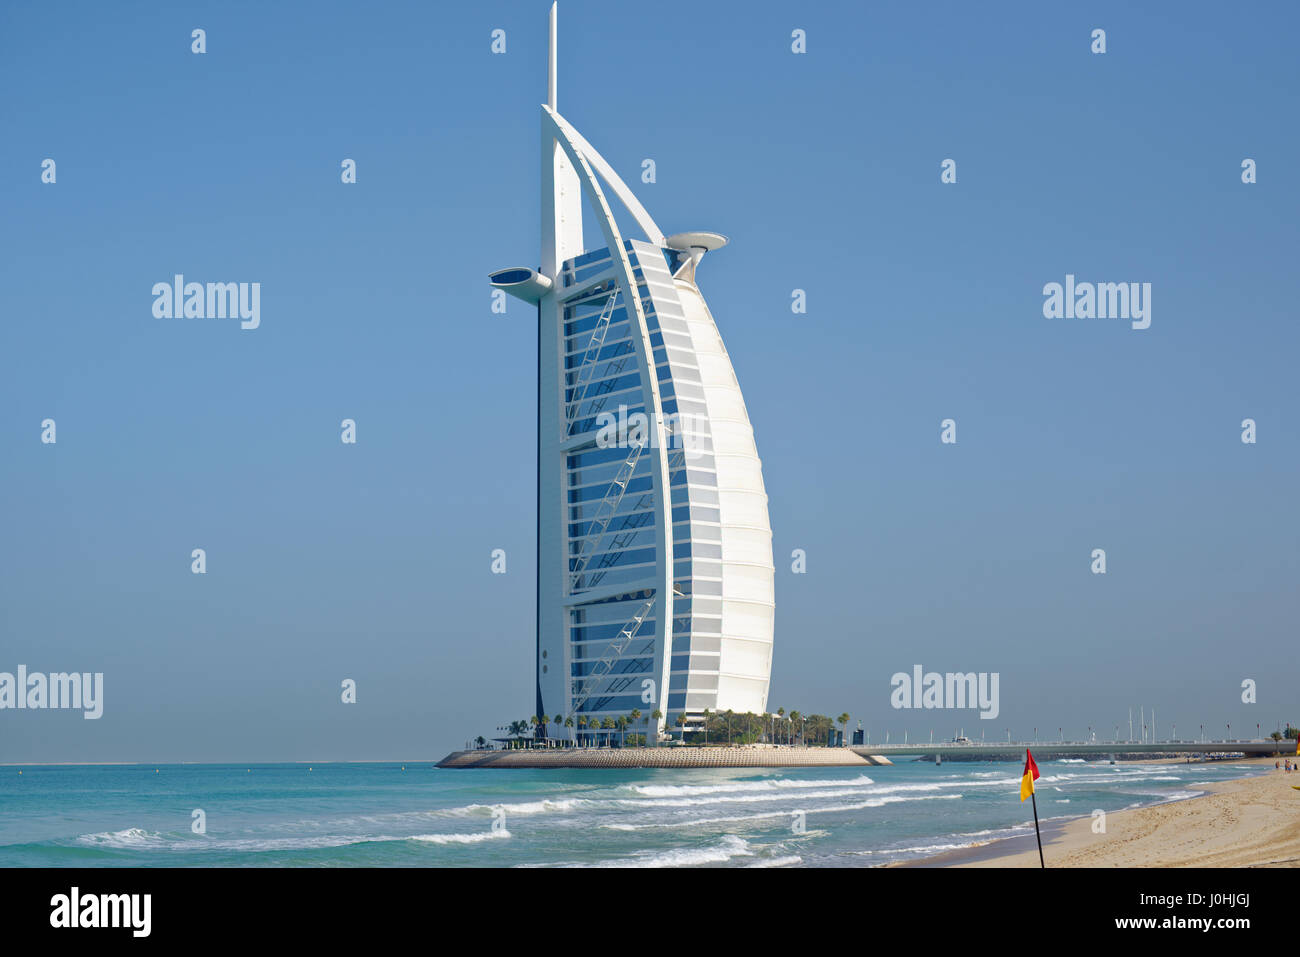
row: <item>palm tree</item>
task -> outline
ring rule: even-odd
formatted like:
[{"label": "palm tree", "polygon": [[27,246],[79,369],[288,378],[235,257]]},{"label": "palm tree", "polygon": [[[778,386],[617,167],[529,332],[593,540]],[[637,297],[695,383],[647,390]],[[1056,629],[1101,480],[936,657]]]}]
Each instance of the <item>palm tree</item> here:
[{"label": "palm tree", "polygon": [[793,745],[794,729],[795,725],[800,719],[801,715],[797,710],[793,710],[789,713],[791,742]]},{"label": "palm tree", "polygon": [[580,731],[586,728],[587,724],[587,720],[585,715],[579,715],[577,722],[577,727]]},{"label": "palm tree", "polygon": [[764,712],[761,717],[763,724],[767,725],[768,735],[767,733],[768,742],[772,744],[772,721],[773,715],[769,712]]},{"label": "palm tree", "polygon": [[[603,719],[601,727],[606,730],[613,731],[617,726],[612,717],[607,717]],[[606,747],[609,743],[608,737],[606,740]]]},{"label": "palm tree", "polygon": [[707,747],[707,738],[709,726],[709,721],[712,715],[710,711],[707,708],[702,711],[704,736],[704,743]]},{"label": "palm tree", "polygon": [[685,742],[685,728],[687,717],[685,713],[679,713],[675,721],[676,726],[681,729],[681,739],[684,744]]},{"label": "palm tree", "polygon": [[621,714],[617,720],[617,726],[620,731],[620,746],[622,747],[626,745],[626,729],[629,722],[628,716]]},{"label": "palm tree", "polygon": [[733,709],[728,709],[725,713],[728,738],[728,745],[730,746],[732,742],[732,722],[734,714]]},{"label": "palm tree", "polygon": [[781,722],[784,723],[785,713],[785,709],[782,707],[777,709],[777,714]]},{"label": "palm tree", "polygon": [[843,712],[838,716],[837,721],[841,726],[841,732],[842,734],[847,731],[847,724],[850,719],[849,713]]},{"label": "palm tree", "polygon": [[[570,715],[565,718],[564,722],[564,726],[568,729],[573,729],[575,725],[572,715]],[[576,737],[575,742],[576,744]]]},{"label": "palm tree", "polygon": [[654,723],[656,733],[655,737],[656,739],[654,743],[656,746],[658,743],[658,723],[663,719],[664,715],[660,709],[656,708],[651,713],[651,718]]},{"label": "palm tree", "polygon": [[481,749],[485,747],[487,742],[485,738],[481,735],[475,739],[475,743],[478,748]]}]

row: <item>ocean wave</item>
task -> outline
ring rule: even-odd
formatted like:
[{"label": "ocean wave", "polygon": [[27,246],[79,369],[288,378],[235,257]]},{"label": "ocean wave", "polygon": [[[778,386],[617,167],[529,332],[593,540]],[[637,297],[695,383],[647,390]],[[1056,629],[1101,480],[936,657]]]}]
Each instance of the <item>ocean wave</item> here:
[{"label": "ocean wave", "polygon": [[944,843],[903,847],[895,847],[858,851],[853,853],[864,856],[880,855],[885,856],[893,856],[907,854],[932,854],[978,846],[988,842],[973,841],[960,843]]},{"label": "ocean wave", "polygon": [[1124,769],[1117,773],[1111,773],[1091,771],[1083,774],[1070,772],[1042,775],[1038,780],[1039,785],[1061,783],[1076,785],[1100,784],[1111,786],[1120,783],[1142,781],[1182,781],[1183,777],[1165,772],[1155,774],[1139,769]]},{"label": "ocean wave", "polygon": [[947,800],[962,799],[962,794],[949,795],[930,795],[911,798],[887,795],[852,804],[815,807],[796,807],[791,809],[753,814],[685,820],[674,819],[670,821],[638,824],[620,823],[609,823],[598,825],[604,829],[626,831],[633,831],[666,828],[683,828],[716,824],[750,822],[775,818],[791,818],[797,813],[810,814],[840,813],[884,806],[889,804],[928,800]]},{"label": "ocean wave", "polygon": [[997,835],[999,838],[1004,837],[1016,836],[1027,833],[1031,833],[1033,829],[1027,825],[993,828],[969,832],[963,832],[958,836],[975,837]]},{"label": "ocean wave", "polygon": [[796,855],[792,855],[757,861],[746,866],[750,868],[766,868],[794,866],[802,863],[802,858]]},{"label": "ocean wave", "polygon": [[716,863],[726,863],[734,858],[754,856],[755,852],[749,842],[735,835],[724,835],[712,845],[694,848],[680,848],[661,851],[647,851],[628,857],[606,860],[583,866],[601,868],[617,867],[656,868],[690,867]]},{"label": "ocean wave", "polygon": [[473,804],[460,807],[447,809],[441,813],[457,816],[472,816],[477,815],[490,816],[502,810],[506,816],[524,816],[547,813],[564,813],[596,803],[585,799],[571,798],[557,800],[545,799],[529,802],[490,804]]},{"label": "ocean wave", "polygon": [[759,780],[738,780],[722,784],[700,785],[625,785],[625,790],[647,797],[658,798],[742,792],[831,787],[857,787],[876,783],[864,774],[856,778],[844,780],[832,779],[798,779],[774,778]]},{"label": "ocean wave", "polygon": [[79,842],[95,846],[125,849],[156,849],[168,846],[168,840],[160,833],[134,827],[112,832],[100,832],[78,836]]},{"label": "ocean wave", "polygon": [[854,789],[834,789],[810,791],[796,794],[786,793],[743,793],[737,794],[645,800],[623,799],[617,802],[620,806],[643,809],[675,807],[692,807],[725,804],[769,803],[796,800],[805,801],[853,795],[862,793]]},{"label": "ocean wave", "polygon": [[229,851],[244,852],[289,851],[333,848],[359,844],[399,841],[404,838],[384,835],[331,835],[276,838],[246,838],[216,839],[211,836],[166,836],[158,832],[151,832],[138,828],[129,828],[123,830],[82,835],[77,838],[78,842],[96,847],[127,850],[184,852],[214,852]]},{"label": "ocean wave", "polygon": [[[941,787],[1001,787],[1014,784],[1018,785],[1021,779],[1020,777],[1010,777],[1000,774],[998,778],[983,780],[962,779],[940,782],[932,786]],[[897,787],[917,787],[920,785],[901,785]]]},{"label": "ocean wave", "polygon": [[512,838],[511,834],[508,830],[502,829],[466,834],[426,834],[410,836],[407,840],[438,844],[473,844],[488,840]]},{"label": "ocean wave", "polygon": [[1163,800],[1159,803],[1165,803],[1202,796],[1207,792],[1202,791],[1188,790],[1175,790],[1173,791],[1160,792],[1160,796]]}]

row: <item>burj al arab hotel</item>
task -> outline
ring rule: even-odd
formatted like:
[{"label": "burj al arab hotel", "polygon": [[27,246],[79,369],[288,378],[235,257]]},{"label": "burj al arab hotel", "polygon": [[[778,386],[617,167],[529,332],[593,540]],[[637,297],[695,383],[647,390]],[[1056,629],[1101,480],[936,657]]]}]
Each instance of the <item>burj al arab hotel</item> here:
[{"label": "burj al arab hotel", "polygon": [[[490,276],[491,285],[538,308],[536,707],[573,736],[584,726],[637,711],[643,716],[627,728],[654,743],[685,714],[691,724],[706,710],[763,713],[767,706],[774,631],[774,572],[767,498],[753,432],[732,364],[698,284],[702,258],[728,241],[716,232],[684,232],[666,236],[617,173],[557,109],[556,8],[551,6],[547,102],[541,106],[541,265],[501,269]],[[583,242],[584,202],[602,233],[592,249]]]}]

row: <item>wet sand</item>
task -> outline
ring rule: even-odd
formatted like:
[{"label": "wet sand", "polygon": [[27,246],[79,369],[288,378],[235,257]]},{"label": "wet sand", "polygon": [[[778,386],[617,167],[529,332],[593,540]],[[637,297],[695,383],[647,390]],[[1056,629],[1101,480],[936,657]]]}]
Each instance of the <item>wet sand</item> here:
[{"label": "wet sand", "polygon": [[[1043,854],[1048,867],[1300,867],[1300,789],[1300,772],[1273,771],[1271,758],[1232,762],[1268,767],[1264,776],[1236,779],[1205,786],[1204,796],[1107,814],[1104,833],[1094,833],[1091,816],[1043,825]],[[907,866],[937,867],[1040,867],[1039,856],[1033,833],[909,862]]]}]

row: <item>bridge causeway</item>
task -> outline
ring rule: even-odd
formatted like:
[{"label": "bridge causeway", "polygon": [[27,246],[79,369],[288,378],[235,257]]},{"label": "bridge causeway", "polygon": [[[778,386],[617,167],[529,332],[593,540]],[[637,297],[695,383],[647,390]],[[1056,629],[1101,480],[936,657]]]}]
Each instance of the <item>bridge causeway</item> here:
[{"label": "bridge causeway", "polygon": [[851,747],[858,755],[909,756],[937,756],[942,759],[957,758],[1011,761],[1023,760],[1026,748],[1031,749],[1036,758],[1075,757],[1119,758],[1128,755],[1167,755],[1244,753],[1246,757],[1294,756],[1296,749],[1294,740],[1275,741],[1268,739],[1200,742],[1166,741],[1151,743],[1113,742],[1106,743],[1056,742],[1028,742],[961,744],[949,742],[895,744],[874,744]]}]

